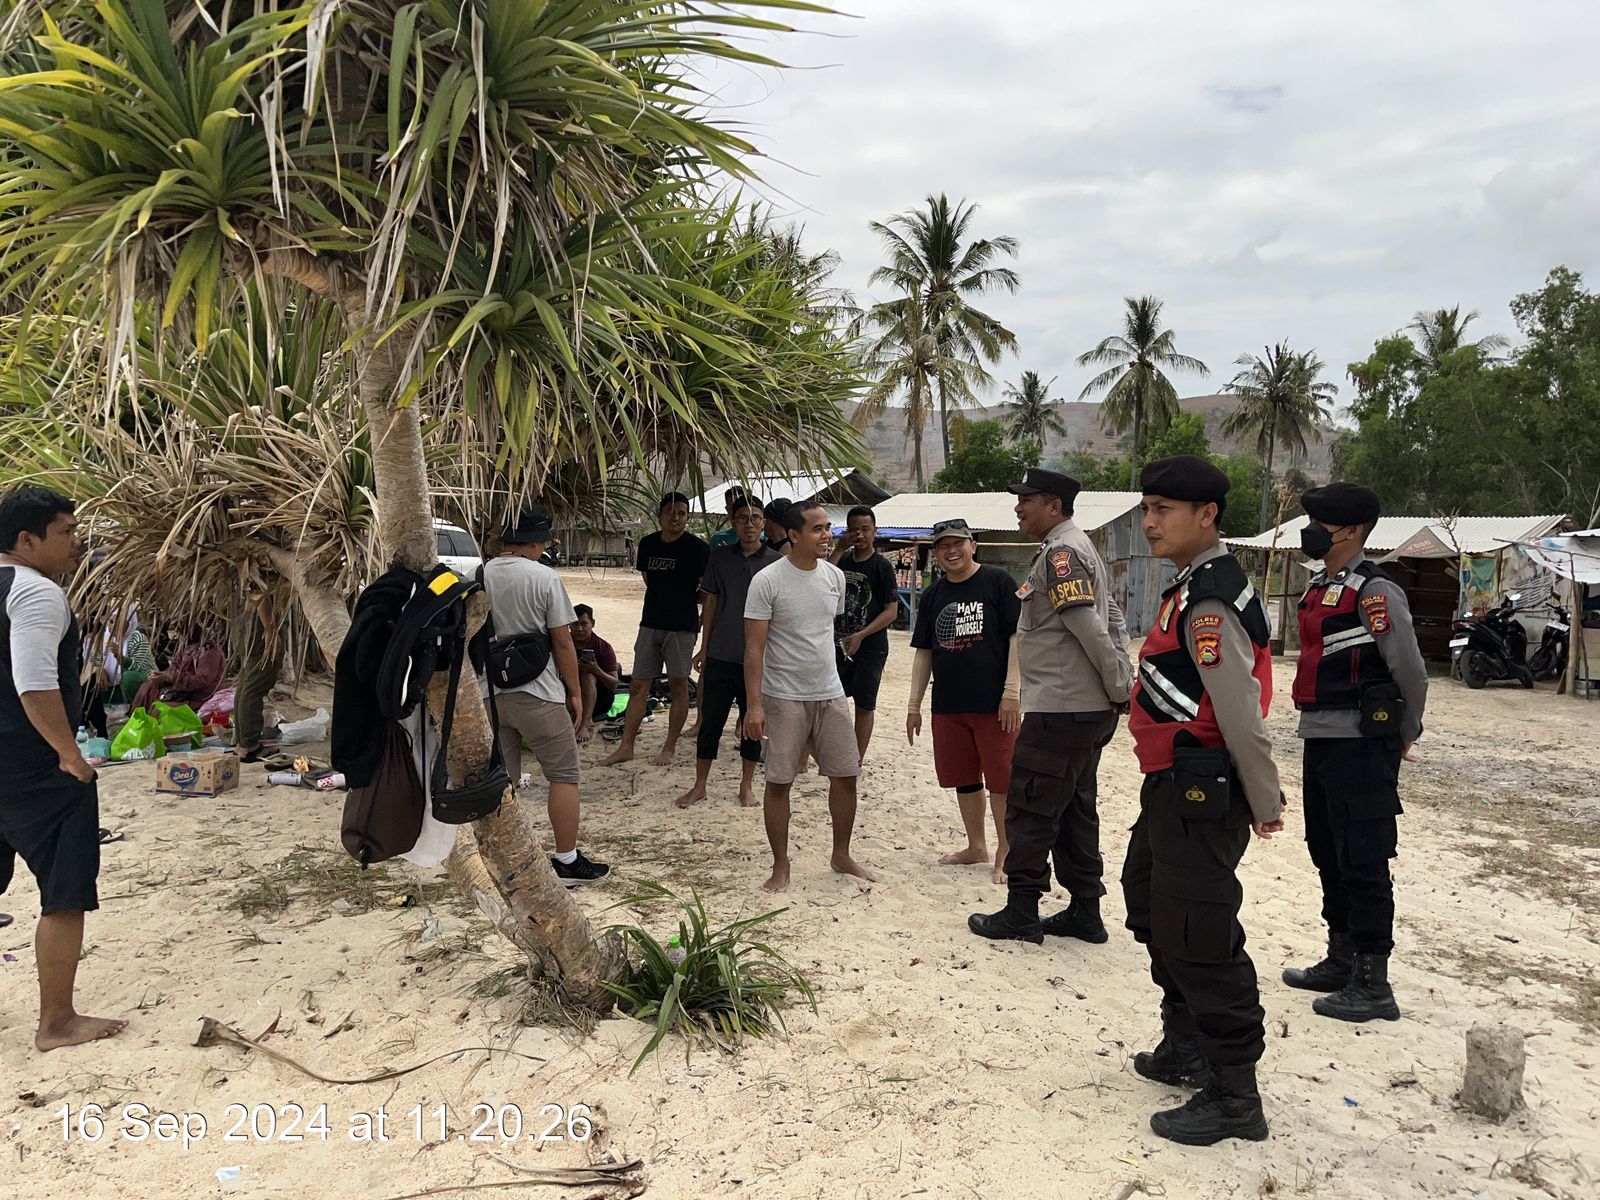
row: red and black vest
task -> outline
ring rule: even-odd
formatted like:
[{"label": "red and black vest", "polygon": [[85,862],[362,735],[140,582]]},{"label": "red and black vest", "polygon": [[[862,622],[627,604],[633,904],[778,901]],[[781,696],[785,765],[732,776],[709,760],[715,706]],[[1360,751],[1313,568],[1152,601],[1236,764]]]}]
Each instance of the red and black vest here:
[{"label": "red and black vest", "polygon": [[1137,677],[1131,699],[1129,729],[1142,773],[1149,774],[1172,767],[1174,739],[1185,730],[1204,747],[1221,747],[1225,743],[1197,665],[1186,640],[1189,607],[1205,599],[1220,599],[1241,623],[1254,648],[1252,672],[1260,684],[1261,715],[1266,716],[1272,693],[1270,627],[1265,607],[1236,558],[1224,554],[1180,575],[1164,593],[1160,612],[1141,649]]},{"label": "red and black vest", "polygon": [[[1392,683],[1392,676],[1363,617],[1363,591],[1373,579],[1388,577],[1371,562],[1364,560],[1329,580],[1311,585],[1298,605],[1301,651],[1291,695],[1298,710],[1359,709],[1362,690],[1371,683]],[[1368,596],[1367,604],[1377,606],[1373,619],[1388,622],[1387,600]]]}]

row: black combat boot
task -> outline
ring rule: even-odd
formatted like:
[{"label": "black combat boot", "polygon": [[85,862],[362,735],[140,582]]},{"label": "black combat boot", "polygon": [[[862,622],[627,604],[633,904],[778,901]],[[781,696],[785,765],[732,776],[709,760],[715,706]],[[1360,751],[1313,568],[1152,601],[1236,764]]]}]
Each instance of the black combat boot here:
[{"label": "black combat boot", "polygon": [[1282,981],[1293,988],[1322,992],[1336,992],[1347,986],[1351,975],[1353,951],[1348,934],[1329,930],[1327,957],[1308,968],[1286,968],[1282,973]]},{"label": "black combat boot", "polygon": [[1361,1023],[1377,1019],[1393,1021],[1399,1019],[1401,1014],[1387,979],[1388,955],[1355,953],[1350,981],[1338,992],[1314,1000],[1312,1008],[1317,1014],[1349,1022]]},{"label": "black combat boot", "polygon": [[971,913],[968,921],[969,929],[980,936],[995,940],[1022,940],[1041,945],[1044,936],[1037,909],[1037,899],[1033,898],[1031,904],[1012,896],[1004,908],[993,914]]},{"label": "black combat boot", "polygon": [[1132,1060],[1136,1073],[1147,1079],[1168,1085],[1202,1090],[1213,1081],[1213,1072],[1202,1050],[1194,1023],[1186,1006],[1162,1003],[1163,1036],[1154,1052],[1137,1052]]},{"label": "black combat boot", "polygon": [[1092,944],[1104,944],[1109,936],[1100,914],[1098,897],[1081,898],[1073,897],[1067,908],[1044,920],[1041,924],[1044,933],[1055,936],[1076,938]]},{"label": "black combat boot", "polygon": [[1150,1119],[1151,1128],[1158,1136],[1185,1145],[1208,1146],[1229,1138],[1261,1141],[1268,1137],[1268,1129],[1255,1081],[1255,1067],[1251,1066],[1218,1068],[1213,1081],[1181,1107],[1156,1113]]}]

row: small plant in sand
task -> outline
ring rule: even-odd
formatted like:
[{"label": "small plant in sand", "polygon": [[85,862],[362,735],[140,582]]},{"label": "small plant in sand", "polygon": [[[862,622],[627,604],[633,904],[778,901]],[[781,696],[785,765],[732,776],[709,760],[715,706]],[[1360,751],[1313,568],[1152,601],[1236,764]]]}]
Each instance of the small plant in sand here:
[{"label": "small plant in sand", "polygon": [[698,1040],[731,1052],[746,1038],[762,1037],[775,1027],[786,1030],[781,1009],[792,993],[798,993],[816,1013],[815,994],[810,984],[784,956],[757,938],[760,927],[787,910],[778,909],[715,928],[697,891],[686,900],[660,884],[645,882],[640,893],[617,906],[668,901],[680,910],[676,946],[664,944],[638,925],[617,925],[611,930],[620,935],[628,951],[628,970],[622,983],[608,985],[619,999],[619,1007],[635,1018],[655,1025],[654,1033],[634,1063],[630,1075],[675,1031],[687,1039],[686,1053]]}]

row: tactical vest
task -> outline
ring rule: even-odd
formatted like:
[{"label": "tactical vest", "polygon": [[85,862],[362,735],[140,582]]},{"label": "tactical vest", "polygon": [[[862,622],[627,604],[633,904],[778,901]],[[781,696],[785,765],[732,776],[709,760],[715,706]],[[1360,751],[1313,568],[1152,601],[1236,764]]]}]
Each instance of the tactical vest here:
[{"label": "tactical vest", "polygon": [[[16,567],[0,567],[0,741],[7,749],[6,772],[12,777],[33,775],[55,769],[58,763],[58,754],[32,724],[23,707],[16,687],[11,656],[11,621],[7,611],[11,590],[17,578]],[[68,628],[57,649],[58,683],[68,725],[76,729],[82,720],[81,661],[81,638],[76,619],[69,616]]]},{"label": "tactical vest", "polygon": [[1132,695],[1129,728],[1142,773],[1149,774],[1172,767],[1174,739],[1185,730],[1204,747],[1221,747],[1225,743],[1199,669],[1186,643],[1187,613],[1191,606],[1205,599],[1220,599],[1242,625],[1254,648],[1252,672],[1260,684],[1261,715],[1266,716],[1272,692],[1270,629],[1265,607],[1237,560],[1228,554],[1204,562],[1190,573],[1181,574],[1164,593],[1158,618],[1141,648],[1137,677]]},{"label": "tactical vest", "polygon": [[1298,710],[1359,709],[1362,689],[1371,684],[1394,681],[1362,616],[1361,593],[1374,578],[1388,578],[1377,566],[1365,560],[1321,584],[1312,584],[1298,605],[1301,652],[1292,689],[1294,705]]}]

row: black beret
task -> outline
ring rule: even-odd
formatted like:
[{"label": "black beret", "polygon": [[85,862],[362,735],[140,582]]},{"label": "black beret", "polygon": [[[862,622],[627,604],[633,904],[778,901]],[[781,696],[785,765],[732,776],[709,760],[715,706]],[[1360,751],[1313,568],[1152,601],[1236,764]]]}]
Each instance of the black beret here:
[{"label": "black beret", "polygon": [[1215,502],[1221,507],[1232,484],[1227,475],[1208,460],[1192,455],[1178,455],[1149,462],[1141,471],[1140,484],[1142,493],[1198,503]]},{"label": "black beret", "polygon": [[1336,482],[1323,486],[1306,490],[1301,497],[1301,506],[1310,517],[1320,522],[1337,526],[1367,525],[1376,521],[1382,512],[1379,497],[1370,489],[1344,482]]},{"label": "black beret", "polygon": [[1060,498],[1065,506],[1070,507],[1081,490],[1081,483],[1067,475],[1038,468],[1030,468],[1025,473],[1025,478],[1021,483],[1009,485],[1007,490],[1013,494],[1024,495],[1043,493],[1054,495]]}]

